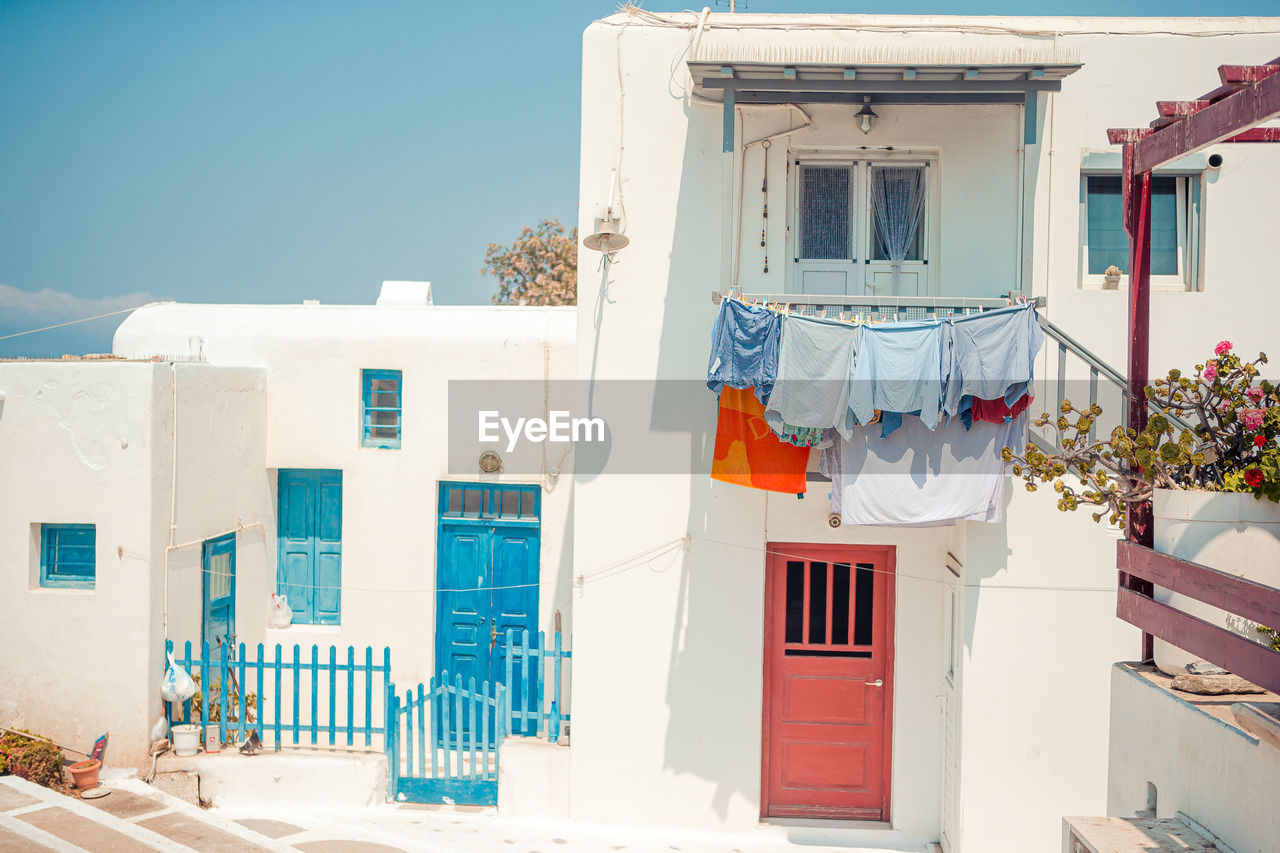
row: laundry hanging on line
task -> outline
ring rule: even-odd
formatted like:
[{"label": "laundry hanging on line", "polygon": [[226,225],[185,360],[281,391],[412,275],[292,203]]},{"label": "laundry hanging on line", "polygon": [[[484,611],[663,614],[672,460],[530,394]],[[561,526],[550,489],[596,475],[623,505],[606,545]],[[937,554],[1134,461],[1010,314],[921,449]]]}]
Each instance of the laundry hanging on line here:
[{"label": "laundry hanging on line", "polygon": [[751,388],[737,389],[726,385],[720,390],[718,419],[711,472],[712,479],[763,490],[802,495],[806,489],[806,476],[810,448],[784,442],[764,423],[764,408]]},{"label": "laundry hanging on line", "polygon": [[[831,469],[838,458],[841,483],[832,489],[833,507],[850,524],[945,524],[960,520],[997,520],[1006,466],[994,441],[1000,435],[1019,448],[1025,439],[1026,419],[1020,417],[1030,404],[1035,361],[1044,336],[1030,302],[975,315],[898,322],[872,323],[803,316],[765,305],[750,305],[730,296],[721,301],[713,334],[708,387],[738,388],[748,374],[772,380],[772,393],[764,396],[764,422],[785,442],[805,447],[826,447],[822,461]],[[904,466],[908,476],[877,499],[852,484],[863,474],[864,465],[886,477]],[[777,352],[775,369],[766,375],[767,353]],[[904,427],[908,431],[883,448],[872,445],[889,441]],[[942,487],[930,481],[942,477],[956,481]],[[725,330],[749,329],[749,334],[725,334]],[[978,428],[981,423],[1001,428],[995,431]],[[767,322],[766,314],[776,315],[780,323]]]}]

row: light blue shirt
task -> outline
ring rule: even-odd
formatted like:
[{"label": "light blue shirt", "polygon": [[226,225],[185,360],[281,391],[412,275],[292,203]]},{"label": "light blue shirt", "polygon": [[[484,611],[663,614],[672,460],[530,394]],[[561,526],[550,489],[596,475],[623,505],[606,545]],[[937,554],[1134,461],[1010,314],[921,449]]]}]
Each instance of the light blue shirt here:
[{"label": "light blue shirt", "polygon": [[949,338],[943,321],[926,320],[864,326],[861,345],[854,368],[848,407],[858,423],[870,423],[877,409],[887,413],[917,413],[929,431],[937,426],[942,405],[943,383],[949,364]]},{"label": "light blue shirt", "polygon": [[1032,303],[949,319],[951,365],[947,380],[943,410],[948,417],[955,417],[969,411],[973,397],[988,400],[1002,398],[1010,406],[1030,390],[1034,372],[1034,361],[1045,339]]}]

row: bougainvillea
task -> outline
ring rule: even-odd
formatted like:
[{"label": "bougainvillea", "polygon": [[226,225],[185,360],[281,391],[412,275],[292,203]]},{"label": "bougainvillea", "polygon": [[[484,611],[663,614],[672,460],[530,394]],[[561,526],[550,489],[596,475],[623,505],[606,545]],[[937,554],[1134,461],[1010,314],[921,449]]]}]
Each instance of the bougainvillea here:
[{"label": "bougainvillea", "polygon": [[1234,353],[1231,342],[1223,340],[1214,349],[1218,357],[1197,366],[1193,377],[1174,369],[1145,390],[1154,410],[1142,432],[1117,426],[1106,440],[1090,441],[1090,430],[1103,409],[1095,404],[1083,411],[1064,399],[1055,420],[1046,413],[1035,424],[1056,429],[1058,451],[1046,454],[1030,443],[1021,454],[1005,447],[1004,456],[1030,492],[1051,482],[1061,510],[1072,511],[1085,504],[1105,508],[1092,516],[1117,525],[1123,518],[1127,504],[1149,499],[1154,488],[1252,492],[1258,499],[1280,500],[1280,389],[1260,376],[1258,366],[1267,363],[1265,353],[1248,363]]}]

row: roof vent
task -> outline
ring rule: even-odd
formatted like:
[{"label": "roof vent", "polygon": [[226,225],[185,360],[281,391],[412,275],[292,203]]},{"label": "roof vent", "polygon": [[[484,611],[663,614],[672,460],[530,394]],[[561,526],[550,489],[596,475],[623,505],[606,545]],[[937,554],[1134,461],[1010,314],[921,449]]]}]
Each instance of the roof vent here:
[{"label": "roof vent", "polygon": [[422,281],[384,281],[379,295],[376,302],[376,306],[401,307],[409,306],[418,307],[433,305],[433,301],[430,282]]}]

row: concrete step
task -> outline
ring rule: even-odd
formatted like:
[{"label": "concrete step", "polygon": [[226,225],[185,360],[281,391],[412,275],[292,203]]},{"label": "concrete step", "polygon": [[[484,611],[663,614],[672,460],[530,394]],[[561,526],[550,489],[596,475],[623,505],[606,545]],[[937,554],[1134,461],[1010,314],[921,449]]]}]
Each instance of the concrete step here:
[{"label": "concrete step", "polygon": [[288,851],[293,848],[251,828],[214,816],[132,779],[107,784],[108,796],[87,800],[59,793],[12,776],[0,777],[0,853],[23,851],[87,851],[91,853],[140,853],[154,851],[217,853]]},{"label": "concrete step", "polygon": [[302,805],[314,808],[359,809],[385,802],[387,757],[380,752],[354,752],[330,750],[291,750],[279,752],[267,751],[251,756],[242,755],[236,749],[225,749],[219,753],[182,757],[169,753],[159,756],[156,767],[157,777],[193,773],[198,776],[199,801],[215,807],[284,808]]}]

